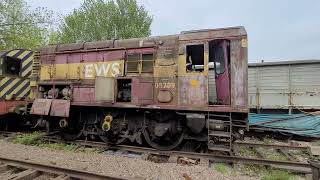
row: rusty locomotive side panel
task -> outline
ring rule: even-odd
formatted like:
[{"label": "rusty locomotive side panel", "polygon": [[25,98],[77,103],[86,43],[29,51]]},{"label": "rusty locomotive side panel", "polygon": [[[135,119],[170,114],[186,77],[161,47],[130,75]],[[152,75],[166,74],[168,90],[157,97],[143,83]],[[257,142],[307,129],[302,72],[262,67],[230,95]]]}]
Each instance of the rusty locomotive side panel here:
[{"label": "rusty locomotive side panel", "polygon": [[[38,96],[32,107],[31,114],[41,115],[41,117],[50,116],[51,123],[58,123],[65,137],[74,138],[80,137],[82,134],[88,137],[98,136],[103,141],[119,144],[127,140],[142,144],[141,135],[151,147],[162,150],[170,150],[179,146],[185,138],[207,144],[209,150],[221,150],[230,152],[233,139],[241,137],[248,125],[247,120],[248,113],[247,102],[247,36],[243,27],[182,32],[181,34],[165,36],[119,40],[114,40],[53,46],[40,50],[40,57],[41,65],[38,92]],[[46,107],[44,112],[40,107]]]},{"label": "rusty locomotive side panel", "polygon": [[204,107],[208,105],[207,102],[207,80],[206,76],[187,76],[183,77],[179,77],[179,91],[180,105],[184,106],[195,107]]},{"label": "rusty locomotive side panel", "polygon": [[[58,84],[62,82],[68,82],[71,94],[71,104],[86,106],[124,107],[129,105],[133,107],[148,108],[162,108],[166,109],[235,112],[247,112],[247,41],[244,28],[235,28],[184,32],[178,35],[137,39],[107,41],[103,42],[62,45],[41,50],[41,64],[40,83],[47,83],[43,90],[49,92],[50,88],[48,84]],[[221,89],[229,87],[227,82],[222,79],[228,77],[230,86],[229,95],[229,100],[218,99],[210,105],[208,95],[213,87],[208,87],[210,65],[212,65],[212,54],[218,54],[219,48],[217,42],[223,39],[229,42],[224,48],[229,48],[229,58],[223,68],[228,69],[215,84]],[[201,49],[203,62],[197,62],[191,65],[193,70],[188,69],[188,59],[198,57],[188,54],[190,49],[196,51],[197,47]],[[113,78],[114,85],[107,84],[100,86],[98,91],[94,89],[99,78]],[[113,100],[109,103],[99,100],[100,95],[112,92]],[[89,85],[83,82],[87,80],[92,80],[93,84]],[[129,80],[121,80],[122,77]],[[216,63],[217,69],[220,65]],[[222,91],[218,89],[217,93]]]},{"label": "rusty locomotive side panel", "polygon": [[248,97],[248,88],[248,84],[247,79],[248,75],[247,54],[247,39],[245,38],[243,39],[234,40],[231,45],[231,97],[232,101],[231,102],[233,107],[247,107]]}]

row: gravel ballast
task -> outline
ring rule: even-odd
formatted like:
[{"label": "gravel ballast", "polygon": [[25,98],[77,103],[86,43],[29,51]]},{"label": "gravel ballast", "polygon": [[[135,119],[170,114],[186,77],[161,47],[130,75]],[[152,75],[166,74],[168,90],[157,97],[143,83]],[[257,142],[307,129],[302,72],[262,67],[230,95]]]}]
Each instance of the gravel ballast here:
[{"label": "gravel ballast", "polygon": [[30,161],[62,167],[88,171],[108,175],[125,178],[138,177],[148,179],[185,179],[182,174],[186,174],[193,179],[232,179],[236,180],[247,179],[256,179],[252,177],[243,176],[235,172],[231,171],[226,175],[216,171],[214,168],[209,168],[197,165],[198,166],[185,166],[173,163],[156,163],[144,160],[140,158],[131,158],[120,156],[101,153],[89,152],[75,152],[59,150],[54,150],[31,146],[16,144],[0,140],[0,156],[3,157]]}]

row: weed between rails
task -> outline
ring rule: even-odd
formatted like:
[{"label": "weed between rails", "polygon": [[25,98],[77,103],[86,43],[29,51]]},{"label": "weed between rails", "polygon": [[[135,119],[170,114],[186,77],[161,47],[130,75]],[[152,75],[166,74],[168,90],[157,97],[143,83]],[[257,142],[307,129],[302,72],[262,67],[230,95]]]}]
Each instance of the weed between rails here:
[{"label": "weed between rails", "polygon": [[71,144],[57,143],[50,143],[41,141],[41,136],[44,135],[43,133],[39,132],[32,132],[34,133],[29,133],[16,136],[12,141],[13,143],[27,145],[36,146],[42,148],[50,149],[55,150],[74,151],[76,150],[84,152],[96,152],[97,150],[93,148],[79,148],[76,146]]}]

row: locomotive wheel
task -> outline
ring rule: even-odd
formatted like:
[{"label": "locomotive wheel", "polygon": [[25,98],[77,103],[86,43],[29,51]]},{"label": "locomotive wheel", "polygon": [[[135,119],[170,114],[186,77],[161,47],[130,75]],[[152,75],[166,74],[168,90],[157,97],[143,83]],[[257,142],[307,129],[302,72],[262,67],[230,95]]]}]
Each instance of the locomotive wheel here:
[{"label": "locomotive wheel", "polygon": [[100,139],[101,140],[106,143],[109,143],[109,139],[106,132],[103,131],[100,127],[99,125],[99,128],[96,124],[95,128],[99,135],[98,135]]},{"label": "locomotive wheel", "polygon": [[108,143],[109,143],[109,139],[107,135],[100,135],[99,137],[103,142]]},{"label": "locomotive wheel", "polygon": [[82,132],[74,129],[69,129],[70,128],[66,129],[62,129],[60,132],[61,138],[64,140],[69,141],[73,141],[79,139],[82,134]]},{"label": "locomotive wheel", "polygon": [[79,137],[83,134],[82,130],[83,128],[80,129],[80,130],[76,128],[65,128],[61,130],[60,135],[61,133],[61,138],[68,141],[73,141],[79,138],[81,138]]},{"label": "locomotive wheel", "polygon": [[176,135],[168,140],[160,138],[152,138],[149,133],[146,127],[143,131],[143,134],[147,143],[152,147],[159,150],[170,150],[174,149],[179,146],[182,142],[184,138],[185,131],[183,131],[180,133]]},{"label": "locomotive wheel", "polygon": [[83,134],[84,126],[85,128],[85,123],[83,121],[79,121],[77,117],[71,116],[68,121],[68,126],[66,128],[62,128],[60,132],[61,138],[68,141],[73,141],[79,138]]}]

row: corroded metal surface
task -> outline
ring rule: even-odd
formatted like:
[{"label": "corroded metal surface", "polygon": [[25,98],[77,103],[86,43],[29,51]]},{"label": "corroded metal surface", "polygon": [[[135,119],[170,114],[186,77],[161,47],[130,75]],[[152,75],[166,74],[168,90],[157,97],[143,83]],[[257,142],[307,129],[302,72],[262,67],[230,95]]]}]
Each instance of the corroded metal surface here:
[{"label": "corroded metal surface", "polygon": [[99,102],[103,101],[108,102],[114,102],[115,98],[115,88],[114,81],[116,81],[112,78],[102,77],[98,77],[96,78],[95,87],[95,100]]},{"label": "corroded metal surface", "polygon": [[15,108],[16,107],[20,105],[24,105],[27,103],[24,101],[1,101],[0,104],[0,115],[2,115],[6,114],[10,112],[13,112]]},{"label": "corroded metal surface", "polygon": [[179,80],[179,104],[183,105],[184,106],[191,106],[189,107],[196,106],[206,106],[207,102],[207,77],[205,76],[187,76],[185,77],[180,77]]},{"label": "corroded metal surface", "polygon": [[[243,27],[231,27],[233,28],[214,29],[195,31],[183,32],[177,35],[154,37],[120,40],[113,40],[65,45],[51,46],[40,50],[40,57],[41,65],[40,80],[44,83],[53,84],[63,82],[70,82],[70,86],[73,86],[71,105],[111,107],[157,108],[181,110],[209,111],[222,112],[248,112],[247,103],[247,44],[246,33]],[[220,97],[223,91],[226,101],[213,105],[209,105],[208,95],[210,88],[208,87],[209,57],[209,43],[218,39],[224,39],[230,41],[230,64],[225,74],[230,82],[230,87],[217,82],[218,89],[213,92],[218,93],[216,97]],[[186,69],[187,61],[187,46],[194,44],[203,44],[203,70],[190,72]],[[118,78],[126,78],[131,79],[131,101],[126,103],[116,102],[117,90],[116,84]],[[152,71],[144,72],[141,70],[144,62],[142,58],[144,54],[153,54]],[[131,72],[128,71],[128,55],[139,55],[140,59],[136,61],[137,71]],[[98,79],[102,77],[113,79],[113,82],[102,84]],[[94,80],[89,84],[85,83],[89,80]],[[222,79],[221,82],[226,81]]]},{"label": "corroded metal surface", "polygon": [[94,94],[95,90],[94,87],[75,87],[73,90],[73,102],[79,102],[86,103],[95,102],[95,92]]},{"label": "corroded metal surface", "polygon": [[52,100],[52,101],[50,113],[51,116],[65,117],[69,117],[70,104],[70,100],[63,100],[59,99],[56,99]]},{"label": "corroded metal surface", "polygon": [[247,107],[247,103],[248,99],[247,100],[248,92],[247,88],[248,86],[248,77],[247,73],[248,69],[247,64],[247,48],[246,44],[242,44],[242,41],[246,41],[246,38],[242,39],[240,39],[231,41],[231,60],[230,65],[231,63],[230,71],[231,77],[230,81],[231,91],[231,106],[234,107]]},{"label": "corroded metal surface", "polygon": [[52,101],[52,99],[35,99],[35,101],[33,102],[30,114],[43,115],[49,115],[51,105]]},{"label": "corroded metal surface", "polygon": [[133,78],[132,85],[132,100],[134,104],[143,105],[148,105],[153,104],[153,83],[152,78],[148,80],[148,78]]}]

